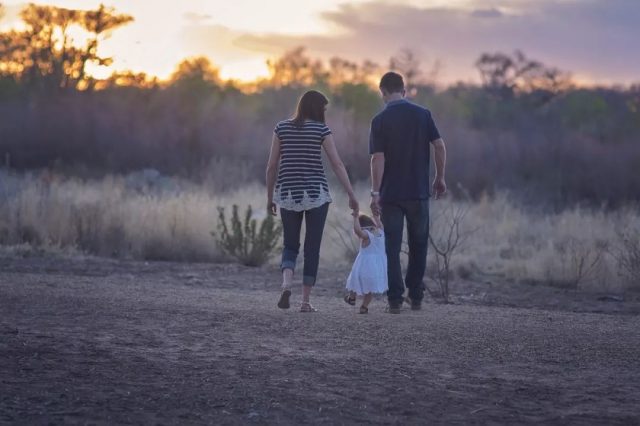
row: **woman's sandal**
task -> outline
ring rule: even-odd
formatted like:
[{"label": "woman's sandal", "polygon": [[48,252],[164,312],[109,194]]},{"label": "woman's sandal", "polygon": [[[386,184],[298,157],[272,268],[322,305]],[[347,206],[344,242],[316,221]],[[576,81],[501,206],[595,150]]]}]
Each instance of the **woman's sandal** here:
[{"label": "woman's sandal", "polygon": [[359,312],[359,314],[368,314],[368,307],[362,306],[361,305]]},{"label": "woman's sandal", "polygon": [[291,306],[289,300],[291,295],[291,291],[287,289],[282,292],[282,293],[278,302],[277,306],[281,309],[287,309]]},{"label": "woman's sandal", "polygon": [[302,302],[300,310],[300,312],[317,312],[317,309],[312,306],[309,302]]},{"label": "woman's sandal", "polygon": [[352,306],[355,306],[356,302],[356,297],[353,297],[348,294],[346,296],[345,294],[344,300],[346,303]]}]

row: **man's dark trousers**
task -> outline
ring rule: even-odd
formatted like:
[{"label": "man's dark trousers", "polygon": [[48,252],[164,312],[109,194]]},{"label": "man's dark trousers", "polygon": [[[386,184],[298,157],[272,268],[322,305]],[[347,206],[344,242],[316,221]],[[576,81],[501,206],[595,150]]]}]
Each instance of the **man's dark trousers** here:
[{"label": "man's dark trousers", "polygon": [[[423,281],[426,268],[426,264],[429,230],[429,200],[420,200],[400,201],[387,203],[382,200],[381,207],[381,218],[384,226],[386,251],[388,266],[388,299],[391,304],[402,304],[403,296],[405,285],[409,290],[409,296],[413,302],[423,301],[425,286]],[[409,257],[407,272],[403,283],[400,259],[403,236],[405,217],[407,222]]]}]

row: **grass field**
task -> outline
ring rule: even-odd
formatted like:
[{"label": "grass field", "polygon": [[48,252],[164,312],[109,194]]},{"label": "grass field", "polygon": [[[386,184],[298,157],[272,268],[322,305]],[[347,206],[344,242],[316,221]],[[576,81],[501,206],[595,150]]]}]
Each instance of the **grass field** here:
[{"label": "grass field", "polygon": [[[78,252],[125,259],[222,262],[229,260],[220,250],[211,234],[217,227],[217,208],[238,204],[243,212],[247,205],[253,205],[255,219],[265,218],[265,190],[259,183],[228,192],[158,175],[148,171],[131,175],[84,181],[47,174],[17,175],[3,173],[0,182],[0,243],[5,251],[24,255],[35,252]],[[452,217],[463,214],[459,229],[464,240],[452,257],[452,273],[463,278],[549,284],[554,286],[619,292],[638,287],[640,216],[632,206],[614,211],[575,208],[556,213],[538,211],[512,202],[506,193],[491,197],[486,197],[477,202],[442,200],[431,202],[431,232],[435,242],[442,242],[450,230]],[[345,196],[333,185],[334,198],[323,241],[322,262],[348,264],[356,247],[350,231],[351,220]],[[363,184],[357,188],[364,211],[368,205],[367,186]],[[433,271],[435,250],[430,250],[430,270]]]}]

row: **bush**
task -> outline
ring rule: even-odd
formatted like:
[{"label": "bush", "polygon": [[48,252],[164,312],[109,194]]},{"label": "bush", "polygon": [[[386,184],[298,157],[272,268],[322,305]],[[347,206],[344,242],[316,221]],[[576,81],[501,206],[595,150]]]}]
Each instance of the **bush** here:
[{"label": "bush", "polygon": [[[435,272],[430,277],[439,287],[440,293],[433,292],[428,286],[426,288],[432,297],[438,295],[447,303],[449,302],[449,283],[452,277],[452,272],[451,263],[454,253],[456,254],[463,249],[467,243],[469,238],[475,231],[464,230],[462,225],[469,210],[469,207],[463,204],[457,206],[453,204],[448,204],[441,210],[439,214],[432,218],[432,222],[430,226],[429,243],[434,253],[433,259],[434,259]],[[433,222],[438,222],[438,226],[433,226]]]},{"label": "bush", "polygon": [[219,217],[218,232],[212,234],[220,247],[224,252],[246,266],[260,266],[267,262],[275,253],[281,230],[280,225],[275,222],[273,216],[269,215],[261,222],[258,232],[257,220],[253,216],[253,208],[249,205],[244,216],[244,223],[239,219],[238,206],[234,204],[232,208],[232,214],[230,228],[227,224],[224,207],[218,207]]},{"label": "bush", "polygon": [[594,278],[603,258],[607,250],[607,242],[597,240],[591,241],[570,236],[553,244],[556,253],[561,267],[559,271],[546,271],[550,274],[548,280],[550,284],[560,287],[576,289],[582,284],[588,282]]},{"label": "bush", "polygon": [[614,253],[614,256],[617,262],[619,275],[628,281],[633,286],[638,289],[640,285],[640,237],[637,231],[626,231],[618,233],[619,244],[617,249]]}]

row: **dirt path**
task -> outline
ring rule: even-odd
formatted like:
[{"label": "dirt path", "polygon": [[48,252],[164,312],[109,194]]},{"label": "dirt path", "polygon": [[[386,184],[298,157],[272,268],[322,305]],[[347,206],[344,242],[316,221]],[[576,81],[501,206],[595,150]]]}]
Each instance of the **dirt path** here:
[{"label": "dirt path", "polygon": [[20,260],[2,259],[0,265],[0,424],[92,423],[103,424],[276,424],[356,424],[640,424],[640,316],[616,315],[489,306],[425,304],[425,310],[393,316],[383,313],[383,301],[375,301],[368,316],[359,315],[339,299],[343,271],[325,272],[314,302],[322,311],[313,315],[275,309],[278,293],[277,272],[270,268],[257,270],[229,265],[186,265],[130,263],[95,260],[84,261]]}]

